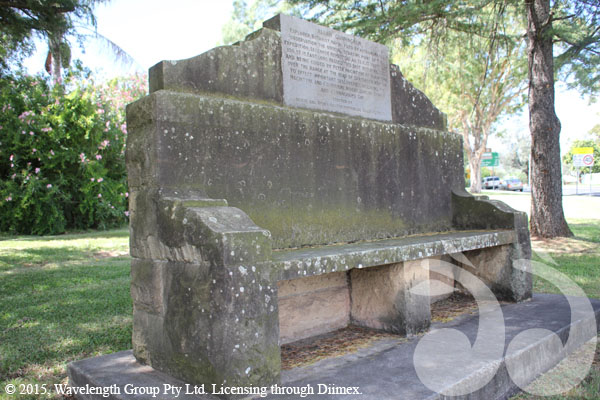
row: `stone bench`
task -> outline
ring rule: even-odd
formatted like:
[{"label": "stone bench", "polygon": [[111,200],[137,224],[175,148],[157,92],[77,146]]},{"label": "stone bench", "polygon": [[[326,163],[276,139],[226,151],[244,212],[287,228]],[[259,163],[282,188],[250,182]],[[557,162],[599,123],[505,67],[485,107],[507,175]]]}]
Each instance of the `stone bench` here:
[{"label": "stone bench", "polygon": [[[453,279],[429,273],[428,264],[461,252],[477,267],[470,270],[490,286],[499,298],[520,302],[531,296],[531,276],[512,267],[514,260],[531,257],[526,215],[497,202],[470,196],[464,189],[462,137],[446,131],[444,115],[404,79],[397,68],[375,56],[383,51],[372,43],[352,37],[352,53],[371,57],[374,64],[363,68],[373,86],[343,94],[365,77],[352,78],[362,67],[350,70],[333,86],[324,89],[322,98],[296,92],[298,82],[314,83],[318,78],[312,64],[334,69],[318,52],[316,39],[332,44],[347,43],[331,30],[279,15],[241,44],[217,48],[189,60],[160,63],[150,70],[150,95],[127,107],[127,161],[130,189],[133,320],[133,351],[138,361],[190,383],[264,386],[279,381],[281,364],[280,345],[341,328],[351,323],[402,334],[414,334],[429,327],[431,298],[412,293],[410,289],[433,278],[454,287]],[[371,107],[369,99],[380,86],[388,89],[388,107]],[[314,54],[301,54],[298,32],[312,32]],[[319,83],[335,75],[320,71]],[[386,74],[372,77],[367,73],[382,70]],[[342,92],[343,97],[327,96],[332,92]]]}]

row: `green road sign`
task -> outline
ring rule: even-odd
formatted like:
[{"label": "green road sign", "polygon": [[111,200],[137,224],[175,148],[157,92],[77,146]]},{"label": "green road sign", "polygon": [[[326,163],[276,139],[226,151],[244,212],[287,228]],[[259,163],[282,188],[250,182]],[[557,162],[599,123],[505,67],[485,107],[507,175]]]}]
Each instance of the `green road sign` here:
[{"label": "green road sign", "polygon": [[499,154],[496,152],[487,152],[483,153],[481,166],[484,167],[495,167],[499,166]]}]

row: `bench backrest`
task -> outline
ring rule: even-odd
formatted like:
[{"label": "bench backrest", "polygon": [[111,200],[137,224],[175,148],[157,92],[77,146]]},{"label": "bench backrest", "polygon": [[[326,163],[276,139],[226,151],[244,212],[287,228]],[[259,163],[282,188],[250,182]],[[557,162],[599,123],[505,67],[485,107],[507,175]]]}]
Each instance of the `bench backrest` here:
[{"label": "bench backrest", "polygon": [[[275,29],[264,28],[237,45],[217,48],[191,59],[175,62],[163,61],[150,70],[150,95],[128,107],[128,160],[131,188],[150,187],[184,198],[203,197],[227,200],[229,205],[240,208],[259,226],[271,231],[274,249],[396,237],[417,233],[449,230],[452,226],[451,190],[464,188],[462,138],[445,130],[445,118],[426,97],[403,78],[396,66],[390,65],[391,121],[382,121],[317,110],[311,110],[285,105],[281,34]],[[280,26],[272,21],[264,24],[276,29]]]}]

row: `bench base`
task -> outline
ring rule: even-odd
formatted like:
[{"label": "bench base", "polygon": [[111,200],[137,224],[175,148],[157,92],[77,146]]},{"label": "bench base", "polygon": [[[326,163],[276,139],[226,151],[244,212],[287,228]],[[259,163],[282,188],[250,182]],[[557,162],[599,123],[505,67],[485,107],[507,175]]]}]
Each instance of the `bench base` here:
[{"label": "bench base", "polygon": [[[312,388],[315,394],[328,388],[358,387],[362,394],[356,397],[364,400],[408,398],[421,399],[436,399],[445,397],[432,391],[421,383],[413,365],[413,356],[420,336],[403,343],[390,339],[385,339],[355,353],[320,361],[312,365],[281,372],[281,387]],[[186,387],[184,383],[136,362],[130,350],[71,363],[68,368],[70,386],[79,387],[116,387],[109,399],[135,399],[134,395],[125,393],[127,384],[130,392],[133,388],[158,388],[158,395],[146,398],[171,399],[175,395],[164,388],[178,387],[183,388],[178,398],[190,399],[215,400],[220,398],[212,394],[212,387],[205,385],[205,394],[185,394]],[[581,323],[571,323],[569,306],[564,297],[559,295],[536,294],[531,301],[517,304],[509,304],[502,306],[508,344],[518,333],[534,328],[543,328],[557,333],[564,344],[568,335],[578,338],[573,344],[572,350],[596,336],[579,331]],[[521,365],[531,373],[529,380],[535,379],[536,375],[551,368],[559,361],[556,356],[559,352],[558,344],[546,337],[538,340],[526,349],[483,364],[483,369],[499,365],[498,371],[488,384],[470,395],[468,399],[504,399],[518,390],[507,373],[506,366],[507,357],[517,365]],[[478,315],[466,315],[449,322],[432,324],[432,329],[453,328],[464,332],[472,342],[477,335]],[[467,375],[448,379],[447,386],[458,388],[470,380]],[[594,311],[596,321],[600,321],[600,300],[590,300]],[[318,399],[355,398],[351,395],[320,394]],[[101,399],[106,397],[91,394],[75,396],[79,399]],[[272,395],[268,398],[283,399],[296,399],[299,395]],[[195,388],[190,384],[188,392]]]}]

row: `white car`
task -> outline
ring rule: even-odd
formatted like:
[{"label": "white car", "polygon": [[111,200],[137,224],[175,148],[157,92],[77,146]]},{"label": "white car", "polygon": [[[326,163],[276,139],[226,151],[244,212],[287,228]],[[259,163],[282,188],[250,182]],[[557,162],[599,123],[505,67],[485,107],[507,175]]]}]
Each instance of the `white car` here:
[{"label": "white car", "polygon": [[500,178],[496,176],[491,176],[489,177],[483,178],[482,183],[482,188],[485,189],[499,189],[501,185]]}]

